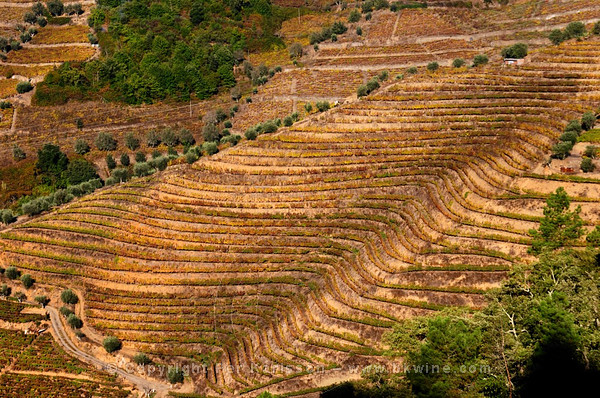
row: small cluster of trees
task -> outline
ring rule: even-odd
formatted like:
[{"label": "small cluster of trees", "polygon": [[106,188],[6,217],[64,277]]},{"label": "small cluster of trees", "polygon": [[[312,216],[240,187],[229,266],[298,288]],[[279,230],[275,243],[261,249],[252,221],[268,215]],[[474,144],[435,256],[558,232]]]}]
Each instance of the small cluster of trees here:
[{"label": "small cluster of trees", "polygon": [[[552,30],[548,36],[550,40],[553,44],[557,45],[567,40],[574,38],[580,38],[586,35],[586,28],[584,23],[580,22],[570,22],[564,30],[556,29]],[[598,30],[600,35],[600,25],[596,24],[597,30],[595,26],[594,31]]]},{"label": "small cluster of trees", "polygon": [[502,50],[501,54],[503,58],[510,58],[521,59],[526,57],[528,53],[528,46],[523,43],[518,43],[511,46],[506,47]]},{"label": "small cluster of trees", "polygon": [[378,75],[373,77],[365,84],[359,86],[357,90],[357,95],[359,98],[367,95],[376,90],[380,87],[380,82],[386,81],[389,76],[389,71],[383,71]]},{"label": "small cluster of trees", "polygon": [[[242,64],[243,73],[250,79],[253,85],[258,86],[263,85],[277,73],[281,72],[282,70],[281,66],[277,66],[269,69],[264,63],[257,66],[252,65],[249,61],[244,61]],[[290,46],[289,52],[292,58],[302,56],[302,47],[299,43],[295,43]],[[237,101],[241,98],[241,94],[233,95],[232,93],[232,98]]]},{"label": "small cluster of trees", "polygon": [[337,41],[337,36],[345,33],[348,29],[344,23],[340,21],[337,21],[332,25],[324,28],[319,32],[312,33],[309,37],[310,44],[315,45],[324,41],[329,40],[333,42]]},{"label": "small cluster of trees", "polygon": [[590,130],[596,124],[596,115],[592,112],[585,112],[580,121],[579,119],[571,120],[567,125],[563,134],[559,137],[559,142],[552,147],[552,158],[563,159],[569,156],[572,149],[582,131]]}]

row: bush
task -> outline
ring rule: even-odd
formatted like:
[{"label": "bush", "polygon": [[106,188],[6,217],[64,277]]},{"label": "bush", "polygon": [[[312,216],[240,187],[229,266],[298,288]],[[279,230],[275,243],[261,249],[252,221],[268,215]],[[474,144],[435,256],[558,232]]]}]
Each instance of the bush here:
[{"label": "bush", "polygon": [[307,113],[311,113],[313,109],[312,103],[308,102],[304,104],[304,108]]},{"label": "bush", "polygon": [[335,21],[331,28],[332,33],[338,35],[344,34],[347,30],[348,29],[346,25],[343,23],[339,21]]},{"label": "bush", "polygon": [[141,152],[137,152],[135,155],[135,161],[139,163],[144,162],[146,162],[146,157],[145,153]]},{"label": "bush", "polygon": [[483,54],[478,54],[480,55],[476,55],[473,60],[473,66],[475,67],[487,64],[489,61],[489,59],[487,55]]},{"label": "bush", "polygon": [[581,126],[583,130],[587,131],[593,128],[596,122],[596,117],[594,113],[595,112],[586,112],[582,115],[581,122]]},{"label": "bush", "polygon": [[437,71],[439,68],[439,63],[435,62],[430,62],[427,66],[427,70],[431,72]]},{"label": "bush", "polygon": [[179,143],[179,138],[171,128],[167,128],[163,131],[162,136],[162,142],[169,147],[174,147],[178,145]]},{"label": "bush", "polygon": [[204,144],[203,142],[202,149],[204,153],[205,151],[208,155],[212,155],[218,152],[218,147],[216,142],[205,142]]},{"label": "bush", "polygon": [[113,170],[111,174],[111,178],[113,178],[114,183],[112,184],[121,182],[128,181],[130,177],[129,174],[128,170],[124,168],[117,168]]},{"label": "bush", "polygon": [[41,27],[45,27],[46,26],[48,22],[46,18],[42,16],[38,16],[36,19],[36,23]]},{"label": "bush", "polygon": [[61,301],[66,304],[77,304],[79,301],[78,296],[70,289],[65,289],[61,294]]},{"label": "bush", "polygon": [[90,151],[90,147],[88,143],[83,139],[77,139],[74,145],[74,150],[77,154],[82,155],[86,154]]},{"label": "bush", "polygon": [[588,145],[585,150],[584,152],[584,156],[592,159],[596,158],[598,150],[598,147],[593,145]]},{"label": "bush", "polygon": [[142,352],[138,353],[133,357],[133,360],[136,364],[141,365],[147,365],[153,362],[152,361],[145,353],[140,353]]},{"label": "bush", "polygon": [[30,274],[23,274],[20,279],[23,285],[26,289],[29,289],[33,285],[35,281],[34,280]]},{"label": "bush", "polygon": [[277,131],[278,127],[276,122],[272,121],[266,121],[262,126],[262,132],[265,133],[273,133]]},{"label": "bush", "polygon": [[356,29],[356,34],[360,36],[362,36],[363,32],[362,28],[359,26],[357,26]]},{"label": "bush", "polygon": [[594,26],[592,30],[592,33],[596,35],[600,35],[600,21],[598,21]]},{"label": "bush", "polygon": [[117,338],[113,336],[112,336],[105,338],[103,341],[103,346],[105,350],[109,353],[111,353],[121,349],[122,345],[121,341]]},{"label": "bush", "polygon": [[146,162],[139,162],[134,165],[134,169],[133,171],[136,176],[141,177],[147,176],[151,174],[151,169],[150,165]]},{"label": "bush", "polygon": [[254,140],[256,139],[258,135],[257,131],[253,128],[251,128],[247,130],[246,131],[244,135],[245,135],[246,139],[250,140]]},{"label": "bush", "polygon": [[146,142],[148,147],[156,147],[161,144],[161,140],[159,135],[155,130],[151,130],[147,135],[146,138]]},{"label": "bush", "polygon": [[117,141],[113,138],[112,134],[105,132],[101,132],[96,136],[95,144],[98,149],[102,151],[114,151],[117,147]]},{"label": "bush", "polygon": [[559,159],[564,159],[570,155],[570,152],[573,146],[574,145],[570,142],[566,142],[562,141],[553,146],[552,149],[552,157]]},{"label": "bush", "polygon": [[288,127],[293,125],[294,122],[291,116],[286,116],[283,121],[284,126]]},{"label": "bush", "polygon": [[16,144],[14,144],[13,147],[12,151],[14,160],[18,161],[22,160],[26,158],[26,155],[24,151]]},{"label": "bush", "polygon": [[126,167],[130,165],[130,158],[128,154],[124,153],[120,155],[120,161],[121,165]]},{"label": "bush", "polygon": [[572,22],[568,24],[568,25],[565,29],[565,36],[568,38],[577,38],[581,37],[585,35],[586,31],[585,25],[581,22]]},{"label": "bush", "polygon": [[578,136],[583,130],[582,125],[580,121],[581,120],[574,119],[569,122],[565,128],[565,132],[575,132]]},{"label": "bush", "polygon": [[80,329],[83,325],[83,323],[79,317],[72,313],[73,314],[68,315],[67,320],[68,325],[73,329]]},{"label": "bush", "polygon": [[407,68],[406,72],[409,74],[416,74],[418,72],[418,68],[416,67],[411,67]]},{"label": "bush", "polygon": [[581,170],[586,173],[594,171],[595,167],[595,166],[592,161],[592,159],[585,157],[587,158],[583,158],[580,165]]},{"label": "bush", "polygon": [[353,9],[350,13],[348,20],[349,23],[355,23],[359,21],[360,21],[361,15],[361,14],[357,9]]},{"label": "bush", "polygon": [[198,156],[195,151],[190,150],[186,153],[185,157],[186,161],[188,164],[192,164],[197,161],[199,157]]},{"label": "bush", "polygon": [[4,209],[0,211],[0,222],[1,222],[6,225],[10,224],[16,221],[16,218],[11,209]]},{"label": "bush", "polygon": [[383,70],[385,71],[380,72],[378,76],[378,80],[382,82],[387,80],[389,76],[389,72],[387,70]]},{"label": "bush", "polygon": [[16,87],[16,91],[20,94],[22,94],[30,91],[33,89],[33,85],[30,82],[26,81],[22,81],[24,82],[19,82]]},{"label": "bush", "polygon": [[45,307],[50,301],[47,296],[43,295],[39,295],[41,296],[35,296],[34,300],[43,307]]},{"label": "bush", "polygon": [[220,134],[218,129],[216,125],[212,123],[207,123],[203,128],[203,137],[205,142],[215,142],[219,141],[220,137]]},{"label": "bush", "polygon": [[464,66],[466,62],[465,61],[465,60],[461,58],[457,58],[453,60],[452,66],[455,68],[459,68]]},{"label": "bush", "polygon": [[303,48],[301,44],[299,43],[294,43],[289,46],[289,52],[290,58],[298,58],[302,57],[303,53]]},{"label": "bush", "polygon": [[155,159],[154,161],[155,163],[155,167],[160,171],[161,171],[165,170],[168,165],[169,158],[167,157],[162,156],[160,157]]},{"label": "bush", "polygon": [[521,59],[526,57],[528,53],[528,46],[523,43],[517,43],[512,46],[504,48],[501,53],[503,58],[512,58]]},{"label": "bush", "polygon": [[106,161],[107,168],[110,170],[113,170],[117,166],[116,162],[114,158],[111,154],[107,154],[105,159]]},{"label": "bush", "polygon": [[548,37],[551,42],[555,45],[557,45],[561,43],[566,39],[564,33],[559,29],[555,29],[550,32],[550,33]]},{"label": "bush", "polygon": [[5,271],[5,276],[9,279],[14,280],[18,278],[19,278],[20,274],[20,270],[19,272],[16,267],[12,266],[8,266]]},{"label": "bush", "polygon": [[184,379],[184,375],[183,370],[178,367],[170,367],[168,370],[167,374],[167,378],[168,380],[171,384],[182,383]]},{"label": "bush", "polygon": [[560,141],[566,142],[570,142],[574,145],[577,142],[578,134],[572,131],[567,131],[560,136]]},{"label": "bush", "polygon": [[70,309],[64,306],[62,306],[59,310],[59,311],[65,318],[74,313],[73,312],[71,309]]},{"label": "bush", "polygon": [[319,111],[322,112],[326,111],[330,109],[330,105],[328,101],[318,101],[317,103],[316,101],[316,106]]},{"label": "bush", "polygon": [[7,297],[9,297],[11,293],[11,288],[6,285],[7,284],[2,284],[0,287],[0,296]]},{"label": "bush", "polygon": [[51,0],[47,2],[47,6],[48,10],[52,16],[59,16],[63,14],[64,10],[64,6],[61,0]]},{"label": "bush", "polygon": [[127,148],[133,151],[137,150],[140,146],[140,140],[137,138],[135,136],[132,132],[130,132],[126,134],[124,139],[125,145]]}]

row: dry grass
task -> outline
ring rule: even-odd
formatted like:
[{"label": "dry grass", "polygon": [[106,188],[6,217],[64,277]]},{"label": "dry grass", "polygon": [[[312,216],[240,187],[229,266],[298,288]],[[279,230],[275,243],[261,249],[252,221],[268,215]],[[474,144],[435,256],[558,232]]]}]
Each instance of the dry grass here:
[{"label": "dry grass", "polygon": [[28,11],[28,8],[22,7],[0,7],[1,22],[16,23],[22,23],[24,14]]},{"label": "dry grass", "polygon": [[88,27],[80,25],[68,25],[58,27],[50,26],[40,29],[38,34],[34,36],[31,42],[33,44],[48,44],[71,43],[87,43],[88,41],[87,34],[90,32]]},{"label": "dry grass", "polygon": [[6,98],[15,94],[16,94],[16,86],[18,82],[17,80],[13,79],[0,79],[0,98]]},{"label": "dry grass", "polygon": [[13,107],[5,109],[0,109],[0,129],[6,129],[11,127],[12,123],[13,111]]},{"label": "dry grass", "polygon": [[17,51],[11,51],[7,57],[7,63],[37,64],[35,63],[65,62],[70,61],[83,61],[89,58],[96,52],[92,47],[65,46],[67,47],[58,47],[36,48],[27,47]]}]

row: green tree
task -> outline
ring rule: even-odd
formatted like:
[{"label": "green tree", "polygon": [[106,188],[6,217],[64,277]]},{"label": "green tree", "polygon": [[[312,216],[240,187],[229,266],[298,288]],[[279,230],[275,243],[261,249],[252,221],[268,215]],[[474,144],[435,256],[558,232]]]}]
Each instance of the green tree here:
[{"label": "green tree", "polygon": [[126,167],[130,165],[130,158],[128,154],[126,153],[122,153],[120,157],[120,162],[122,166]]},{"label": "green tree", "polygon": [[501,53],[502,57],[507,58],[514,58],[521,59],[526,57],[528,53],[528,47],[526,44],[522,43],[518,43],[508,47],[504,48]]},{"label": "green tree", "polygon": [[178,367],[169,367],[167,374],[167,378],[168,380],[171,384],[182,383],[184,379],[184,374],[182,369]]},{"label": "green tree", "polygon": [[39,295],[34,298],[35,301],[43,307],[41,308],[45,308],[45,307],[50,301],[50,300],[47,296],[43,295]]},{"label": "green tree", "polygon": [[561,141],[553,146],[551,150],[552,150],[552,157],[559,159],[564,159],[570,155],[570,151],[571,151],[573,147],[573,143],[569,141]]},{"label": "green tree", "polygon": [[478,54],[480,55],[476,55],[473,60],[473,66],[476,67],[487,64],[489,61],[489,59],[487,55],[483,54]]},{"label": "green tree", "polygon": [[108,336],[110,337],[106,337],[103,341],[103,346],[105,350],[109,353],[112,353],[122,348],[122,343],[118,338],[113,336]]},{"label": "green tree", "polygon": [[569,38],[577,38],[581,37],[585,35],[586,31],[585,25],[581,22],[570,22],[565,29],[565,36]]},{"label": "green tree", "polygon": [[31,275],[29,274],[23,274],[20,279],[23,285],[26,289],[28,289],[33,286],[34,282],[35,282]]},{"label": "green tree", "polygon": [[107,167],[109,170],[113,170],[117,165],[115,160],[112,154],[107,154],[105,159]]},{"label": "green tree", "polygon": [[80,155],[84,155],[90,151],[90,147],[88,143],[83,139],[76,139],[74,146],[74,152]]},{"label": "green tree", "polygon": [[598,147],[593,145],[587,145],[583,155],[586,157],[593,159],[596,158],[598,150]]},{"label": "green tree", "polygon": [[112,134],[106,132],[102,132],[97,135],[95,142],[97,148],[102,151],[114,151],[117,147],[117,141],[113,138]]},{"label": "green tree", "polygon": [[66,304],[77,304],[79,301],[78,296],[70,289],[65,289],[61,294],[61,301]]},{"label": "green tree", "polygon": [[36,163],[36,173],[45,177],[46,183],[55,183],[60,178],[62,174],[67,168],[69,161],[66,154],[61,151],[59,146],[51,144],[45,144],[38,152],[38,159]]},{"label": "green tree", "polygon": [[133,358],[133,360],[136,364],[141,365],[147,365],[153,362],[152,361],[145,353],[138,352]]},{"label": "green tree", "polygon": [[46,3],[47,5],[48,10],[52,16],[59,16],[63,14],[64,10],[64,6],[61,0],[51,0]]},{"label": "green tree", "polygon": [[125,135],[124,141],[125,139],[125,146],[129,149],[133,151],[137,150],[140,146],[140,140],[131,132],[130,132]]},{"label": "green tree", "polygon": [[18,161],[22,160],[26,158],[26,155],[24,151],[16,144],[14,144],[13,147],[12,152],[14,160]]},{"label": "green tree", "polygon": [[0,296],[5,297],[9,297],[11,293],[11,288],[6,285],[8,284],[2,284],[0,287]]},{"label": "green tree", "polygon": [[550,32],[549,36],[548,36],[551,42],[555,45],[557,45],[561,43],[566,39],[564,34],[562,30],[558,29],[555,29]]},{"label": "green tree", "polygon": [[570,205],[570,199],[565,190],[561,187],[548,197],[543,212],[543,217],[537,230],[529,230],[530,234],[533,238],[532,246],[530,252],[534,254],[539,254],[546,250],[554,250],[571,244],[582,236],[583,232],[583,222],[580,217],[581,207],[579,206],[573,211],[569,211]]},{"label": "green tree", "polygon": [[595,167],[591,158],[584,157],[581,162],[580,167],[581,170],[586,173],[594,171]]},{"label": "green tree", "polygon": [[20,274],[20,270],[19,272],[16,267],[12,266],[10,266],[6,268],[5,272],[5,276],[9,279],[13,280],[19,278]]},{"label": "green tree", "polygon": [[465,63],[464,59],[460,58],[455,58],[457,59],[454,59],[452,64],[454,68],[459,68],[464,66],[465,64]]},{"label": "green tree", "polygon": [[72,313],[73,314],[69,314],[67,318],[67,322],[72,329],[80,329],[83,325],[83,323],[79,317]]},{"label": "green tree", "polygon": [[350,13],[350,14],[348,18],[348,22],[353,23],[359,22],[361,17],[361,14],[359,10],[357,9],[353,9]]},{"label": "green tree", "polygon": [[26,81],[21,81],[23,82],[19,82],[16,87],[16,91],[20,94],[22,94],[30,91],[33,89],[33,85],[30,82]]},{"label": "green tree", "polygon": [[581,124],[582,129],[586,131],[592,129],[594,126],[596,122],[596,116],[594,112],[589,111],[587,112],[586,112],[582,115]]},{"label": "green tree", "polygon": [[439,69],[439,63],[435,62],[430,62],[427,66],[427,70],[431,72],[433,72]]},{"label": "green tree", "polygon": [[62,179],[66,181],[70,185],[77,185],[87,181],[100,178],[99,177],[93,164],[85,159],[83,158],[76,158],[69,163],[66,169],[62,174]]}]

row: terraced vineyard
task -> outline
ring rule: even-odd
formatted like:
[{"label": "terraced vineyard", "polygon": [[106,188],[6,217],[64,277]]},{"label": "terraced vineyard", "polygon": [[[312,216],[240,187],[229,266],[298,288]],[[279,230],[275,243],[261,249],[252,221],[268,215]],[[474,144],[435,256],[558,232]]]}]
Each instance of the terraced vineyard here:
[{"label": "terraced vineyard", "polygon": [[[600,105],[598,70],[599,40],[587,40],[540,51],[522,68],[491,67],[412,77],[359,101],[348,103],[320,116],[229,149],[191,166],[176,166],[159,175],[104,189],[54,212],[3,230],[1,262],[25,269],[40,281],[83,287],[87,323],[105,335],[116,335],[132,349],[210,363],[207,372],[192,376],[198,391],[228,395],[268,388],[273,391],[292,391],[316,386],[331,374],[351,378],[348,366],[383,361],[381,336],[398,320],[435,311],[446,306],[481,307],[482,292],[499,284],[514,263],[528,260],[529,229],[536,226],[546,194],[564,185],[589,223],[597,222],[599,187],[597,180],[579,181],[530,173],[545,157],[568,120]],[[322,379],[306,373],[317,367],[324,368]]]}]

